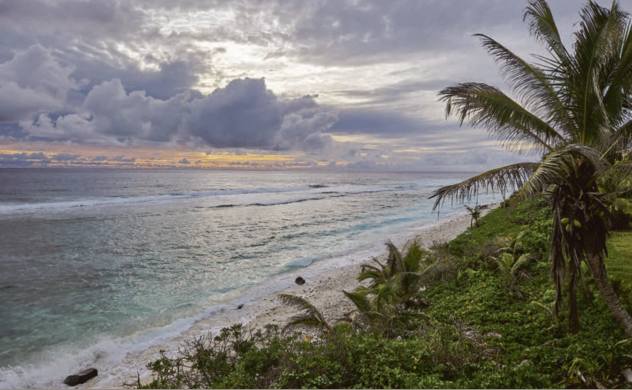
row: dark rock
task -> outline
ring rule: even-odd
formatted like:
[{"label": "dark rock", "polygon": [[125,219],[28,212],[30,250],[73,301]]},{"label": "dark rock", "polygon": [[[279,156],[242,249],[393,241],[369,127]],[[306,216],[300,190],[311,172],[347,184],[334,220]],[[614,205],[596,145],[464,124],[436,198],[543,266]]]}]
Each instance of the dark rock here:
[{"label": "dark rock", "polygon": [[244,304],[239,304],[237,308],[238,309],[242,309],[244,306]]},{"label": "dark rock", "polygon": [[74,386],[82,384],[95,377],[98,376],[98,370],[94,368],[87,368],[74,375],[70,375],[62,382],[69,386]]},{"label": "dark rock", "polygon": [[305,284],[305,280],[301,277],[300,276],[296,278],[295,281],[296,284],[301,285]]}]

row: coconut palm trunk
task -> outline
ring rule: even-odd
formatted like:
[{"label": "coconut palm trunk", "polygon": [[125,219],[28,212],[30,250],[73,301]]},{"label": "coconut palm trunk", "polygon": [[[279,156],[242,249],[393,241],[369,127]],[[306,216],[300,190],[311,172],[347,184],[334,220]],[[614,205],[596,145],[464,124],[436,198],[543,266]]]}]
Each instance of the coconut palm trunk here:
[{"label": "coconut palm trunk", "polygon": [[632,337],[632,316],[626,311],[609,281],[602,253],[594,249],[598,247],[595,237],[590,234],[586,234],[583,238],[586,249],[586,262],[593,276],[596,285],[609,310],[621,327],[624,332],[628,337]]}]

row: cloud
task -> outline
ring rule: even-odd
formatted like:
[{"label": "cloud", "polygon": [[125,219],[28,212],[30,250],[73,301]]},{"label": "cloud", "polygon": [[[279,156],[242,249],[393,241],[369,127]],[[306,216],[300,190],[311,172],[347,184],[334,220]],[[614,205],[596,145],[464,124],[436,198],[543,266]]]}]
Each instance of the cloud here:
[{"label": "cloud", "polygon": [[273,93],[266,89],[264,80],[245,79],[232,81],[224,88],[218,89],[204,99],[195,100],[192,104],[192,114],[186,123],[190,134],[198,137],[209,145],[220,148],[240,147],[269,149],[273,147],[274,134],[280,129],[283,119],[283,108]]},{"label": "cloud", "polygon": [[276,149],[283,150],[297,149],[307,151],[322,150],[333,146],[333,140],[331,136],[327,134],[322,134],[323,131],[329,131],[334,124],[338,121],[337,113],[331,111],[319,112],[315,112],[312,110],[300,110],[296,113],[290,114],[285,117],[281,128],[276,136]]},{"label": "cloud", "polygon": [[50,160],[44,153],[40,152],[34,153],[24,153],[4,154],[0,154],[0,167],[30,167],[35,165],[38,166],[44,166],[49,164]]},{"label": "cloud", "polygon": [[186,164],[186,165],[190,164],[190,162],[187,158],[183,158],[177,162],[180,164]]},{"label": "cloud", "polygon": [[370,134],[387,137],[398,136],[415,133],[428,126],[421,120],[409,117],[396,111],[392,111],[371,109],[349,109],[340,112],[339,119],[329,130],[329,132],[339,134]]},{"label": "cloud", "polygon": [[278,150],[301,149],[315,147],[325,147],[326,137],[319,133],[326,130],[335,122],[335,114],[318,109],[313,97],[304,97],[287,101],[279,100],[273,92],[267,89],[264,79],[245,79],[232,80],[225,88],[218,88],[211,94],[201,99],[191,101],[191,113],[186,122],[187,135],[200,138],[207,145],[218,148],[248,148],[270,150]]},{"label": "cloud", "polygon": [[335,112],[318,106],[312,95],[283,101],[267,88],[263,79],[245,79],[232,80],[226,87],[217,89],[209,95],[194,98],[188,93],[183,93],[166,100],[150,97],[143,91],[126,92],[122,82],[117,79],[101,83],[90,90],[81,107],[76,108],[77,112],[53,117],[48,114],[41,114],[32,121],[21,121],[22,128],[33,138],[65,141],[121,144],[186,142],[191,140],[200,145],[223,149],[230,148],[243,148],[267,150],[318,150],[329,147],[333,142],[330,136],[323,133],[338,120]]},{"label": "cloud", "polygon": [[[481,81],[503,86],[496,67],[471,33],[488,33],[522,56],[540,49],[528,35],[528,26],[520,21],[527,1],[487,0],[484,13],[478,3],[459,0],[321,0],[307,3],[301,0],[181,0],[113,0],[93,3],[81,0],[0,0],[0,142],[46,142],[124,146],[147,145],[176,149],[180,146],[246,153],[301,151],[306,160],[300,163],[321,165],[334,161],[364,168],[442,163],[442,156],[473,159],[461,165],[494,164],[486,153],[494,148],[481,129],[459,128],[454,121],[443,121],[443,105],[437,102],[436,90],[461,81]],[[568,41],[579,7],[576,0],[550,1],[564,40]],[[430,157],[421,152],[431,148],[437,152]],[[428,161],[415,160],[420,152]]]},{"label": "cloud", "polygon": [[95,142],[104,143],[108,143],[107,139],[96,133],[92,122],[84,116],[72,113],[74,114],[58,115],[54,121],[49,114],[40,114],[35,120],[21,121],[20,124],[23,130],[26,131],[30,139],[57,141],[72,141],[76,143]]},{"label": "cloud", "polygon": [[120,80],[115,79],[95,86],[87,95],[82,108],[91,115],[92,119],[89,124],[97,134],[116,138],[120,142],[127,142],[133,140],[139,140],[161,142],[169,142],[178,134],[183,117],[187,110],[187,94],[179,94],[168,100],[162,100],[149,97],[142,91],[126,92]]},{"label": "cloud", "polygon": [[137,63],[125,56],[119,55],[116,61],[109,61],[104,53],[98,52],[88,56],[85,52],[64,52],[60,56],[66,61],[73,64],[75,68],[73,75],[76,79],[85,80],[84,92],[88,92],[95,86],[114,79],[120,80],[126,91],[144,91],[148,96],[166,100],[176,95],[190,90],[200,80],[196,72],[200,72],[203,65],[196,63],[192,57],[189,61],[180,60],[168,61],[155,61],[155,67],[141,69]]},{"label": "cloud", "polygon": [[58,161],[73,161],[81,158],[81,154],[75,154],[59,153],[52,157],[51,160]]},{"label": "cloud", "polygon": [[111,159],[112,161],[128,163],[134,163],[136,160],[136,158],[132,157],[131,158],[127,158],[124,156],[117,156]]},{"label": "cloud", "polygon": [[126,35],[133,31],[138,30],[144,19],[144,13],[130,2],[116,0],[92,2],[69,0],[58,0],[53,2],[42,0],[3,0],[0,4],[0,26],[31,35],[59,36],[61,35],[86,38],[90,37],[94,38],[106,36],[111,37]]},{"label": "cloud", "polygon": [[74,68],[63,66],[51,55],[50,51],[39,45],[33,45],[27,51],[17,53],[11,61],[0,64],[0,122],[16,122],[20,120],[27,119],[39,112],[48,112],[64,109],[69,91],[77,88],[77,83],[70,76]]}]

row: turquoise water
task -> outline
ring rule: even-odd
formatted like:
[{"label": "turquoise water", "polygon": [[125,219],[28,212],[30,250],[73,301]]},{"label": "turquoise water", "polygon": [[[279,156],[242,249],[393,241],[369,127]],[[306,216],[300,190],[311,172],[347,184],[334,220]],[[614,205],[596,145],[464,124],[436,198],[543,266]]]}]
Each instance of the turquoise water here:
[{"label": "turquoise water", "polygon": [[[68,371],[78,362],[70,358],[98,345],[96,354],[108,353],[103,344],[114,343],[119,353],[144,347],[151,342],[161,342],[186,330],[196,318],[271,281],[276,276],[334,259],[436,220],[428,196],[438,187],[463,179],[469,174],[287,172],[60,170],[13,169],[0,171],[0,306],[0,387],[49,386],[51,369],[66,358]],[[161,337],[141,338],[149,332]],[[458,211],[447,207],[441,214]]]}]

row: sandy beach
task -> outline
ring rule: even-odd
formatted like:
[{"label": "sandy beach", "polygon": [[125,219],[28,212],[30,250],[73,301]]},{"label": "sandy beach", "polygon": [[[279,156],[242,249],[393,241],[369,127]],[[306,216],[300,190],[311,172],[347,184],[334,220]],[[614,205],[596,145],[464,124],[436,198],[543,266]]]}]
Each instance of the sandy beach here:
[{"label": "sandy beach", "polygon": [[[354,305],[343,295],[342,290],[351,291],[360,286],[357,277],[361,269],[362,264],[367,263],[367,258],[360,262],[340,269],[328,271],[321,274],[301,285],[295,285],[278,292],[280,293],[297,295],[306,298],[323,313],[328,320],[333,321],[353,311]],[[444,243],[453,239],[467,229],[470,225],[470,215],[459,215],[455,217],[447,217],[444,223],[423,229],[411,235],[407,242],[417,241],[422,247],[426,249],[434,244]],[[255,314],[247,324],[249,327],[259,328],[269,324],[276,324],[282,327],[287,323],[288,319],[297,313],[295,308],[283,305],[273,297],[269,297],[263,302],[272,301],[274,307],[266,307],[259,302],[250,306]],[[379,258],[385,257],[386,249],[374,255]],[[402,248],[402,243],[397,243],[398,247]],[[489,211],[484,209],[483,213]]]},{"label": "sandy beach", "polygon": [[[381,250],[368,256],[358,256],[345,265],[327,269],[327,267],[308,267],[283,279],[275,288],[273,293],[251,301],[244,301],[241,309],[236,308],[240,303],[196,322],[191,328],[177,337],[168,341],[167,345],[159,344],[138,353],[129,353],[123,360],[123,369],[109,369],[105,367],[97,367],[100,371],[100,376],[82,386],[86,388],[106,388],[134,386],[137,382],[136,373],[140,374],[141,383],[148,383],[151,379],[151,372],[144,366],[159,357],[161,349],[165,349],[168,355],[173,354],[185,341],[197,336],[216,333],[223,327],[240,322],[249,328],[261,328],[268,324],[276,324],[282,327],[286,324],[289,318],[296,314],[296,309],[282,305],[277,297],[279,293],[298,295],[307,299],[320,310],[328,320],[334,320],[353,310],[353,306],[343,295],[342,290],[351,291],[360,285],[357,278],[361,265],[371,260],[371,256],[385,256],[385,248]],[[423,226],[393,241],[399,247],[416,239],[422,247],[427,248],[437,243],[444,243],[456,237],[470,226],[470,215],[463,212],[443,217],[430,226]],[[293,282],[297,274],[303,276],[307,282],[299,286]],[[496,204],[483,211],[483,215],[497,205]]]}]

